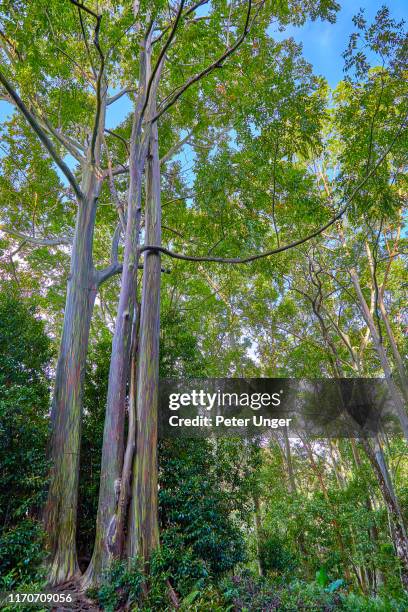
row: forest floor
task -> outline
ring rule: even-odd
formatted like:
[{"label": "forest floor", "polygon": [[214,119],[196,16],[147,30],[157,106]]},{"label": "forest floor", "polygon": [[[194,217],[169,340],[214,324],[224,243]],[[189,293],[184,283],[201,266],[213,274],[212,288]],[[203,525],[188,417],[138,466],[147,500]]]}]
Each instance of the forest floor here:
[{"label": "forest floor", "polygon": [[86,612],[84,611],[100,612],[101,610],[94,601],[90,600],[81,589],[79,583],[75,581],[69,581],[58,586],[55,590],[56,593],[72,594],[72,602],[67,605],[53,607],[51,612]]}]

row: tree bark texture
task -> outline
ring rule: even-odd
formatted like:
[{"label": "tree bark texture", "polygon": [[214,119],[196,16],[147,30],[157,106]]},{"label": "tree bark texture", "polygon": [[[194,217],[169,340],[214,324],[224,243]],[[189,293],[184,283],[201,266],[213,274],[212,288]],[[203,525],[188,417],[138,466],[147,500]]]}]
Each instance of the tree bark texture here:
[{"label": "tree bark texture", "polygon": [[88,182],[88,197],[78,204],[78,208],[64,316],[63,328],[52,403],[50,453],[51,469],[49,490],[44,519],[50,554],[50,565],[49,582],[55,584],[66,581],[76,574],[78,570],[76,551],[76,532],[82,409],[82,390],[85,371],[90,326],[94,304],[98,286],[92,258],[92,245],[97,201],[100,185],[93,172],[89,168],[83,182]]},{"label": "tree bark texture", "polygon": [[[133,467],[133,480],[130,519],[130,531],[129,550],[131,558],[137,555],[146,563],[159,544],[158,513],[158,475],[157,440],[159,365],[160,299],[161,265],[159,252],[146,252],[144,260],[141,311],[137,393],[137,426],[136,451]],[[157,246],[161,245],[161,228],[160,165],[158,147],[158,134],[157,123],[153,123],[146,172],[146,243]],[[151,112],[155,112],[154,104]]]}]

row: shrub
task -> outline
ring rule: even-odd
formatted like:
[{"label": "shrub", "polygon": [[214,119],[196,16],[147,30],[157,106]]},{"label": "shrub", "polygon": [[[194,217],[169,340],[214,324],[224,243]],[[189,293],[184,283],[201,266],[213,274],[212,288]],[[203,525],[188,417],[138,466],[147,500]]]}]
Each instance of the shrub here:
[{"label": "shrub", "polygon": [[260,563],[264,573],[269,572],[285,573],[292,572],[295,568],[297,564],[296,558],[285,543],[284,539],[276,535],[264,535],[260,537],[259,550]]},{"label": "shrub", "polygon": [[25,519],[16,526],[4,532],[0,537],[0,583],[4,590],[11,589],[17,584],[28,580],[35,579],[38,575],[38,569],[43,561],[45,556],[44,549],[44,534],[41,526],[37,521],[30,519]]},{"label": "shrub", "polygon": [[133,560],[129,565],[126,561],[113,561],[105,574],[101,586],[97,589],[88,589],[87,595],[98,602],[100,607],[108,612],[113,612],[128,602],[133,603],[137,602],[140,596],[143,585],[144,578],[137,560]]}]

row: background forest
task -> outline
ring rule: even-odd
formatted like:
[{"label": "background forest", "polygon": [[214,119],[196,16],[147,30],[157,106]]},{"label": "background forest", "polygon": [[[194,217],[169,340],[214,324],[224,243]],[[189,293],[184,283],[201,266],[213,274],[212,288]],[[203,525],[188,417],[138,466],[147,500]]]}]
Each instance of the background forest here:
[{"label": "background forest", "polygon": [[[170,2],[43,0],[0,0],[0,122],[0,591],[41,592],[48,586],[74,590],[80,610],[87,600],[92,609],[233,611],[287,610],[408,610],[408,417],[406,225],[407,167],[407,34],[404,26],[385,5],[370,22],[360,10],[350,24],[351,38],[344,41],[343,78],[334,89],[313,68],[288,31],[316,19],[334,25],[341,2],[288,0]],[[280,433],[261,446],[242,439],[157,440],[157,390],[160,377],[203,377],[384,378],[401,427],[401,436],[378,435],[375,439],[289,439]]]}]

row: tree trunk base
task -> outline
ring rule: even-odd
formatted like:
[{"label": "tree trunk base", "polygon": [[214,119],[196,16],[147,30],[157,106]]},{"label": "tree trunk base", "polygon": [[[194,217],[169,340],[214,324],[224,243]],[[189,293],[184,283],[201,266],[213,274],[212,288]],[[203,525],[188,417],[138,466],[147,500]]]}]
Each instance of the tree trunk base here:
[{"label": "tree trunk base", "polygon": [[63,554],[57,553],[49,564],[48,575],[47,581],[50,586],[57,586],[73,580],[78,580],[81,575],[75,554],[73,553]]}]

